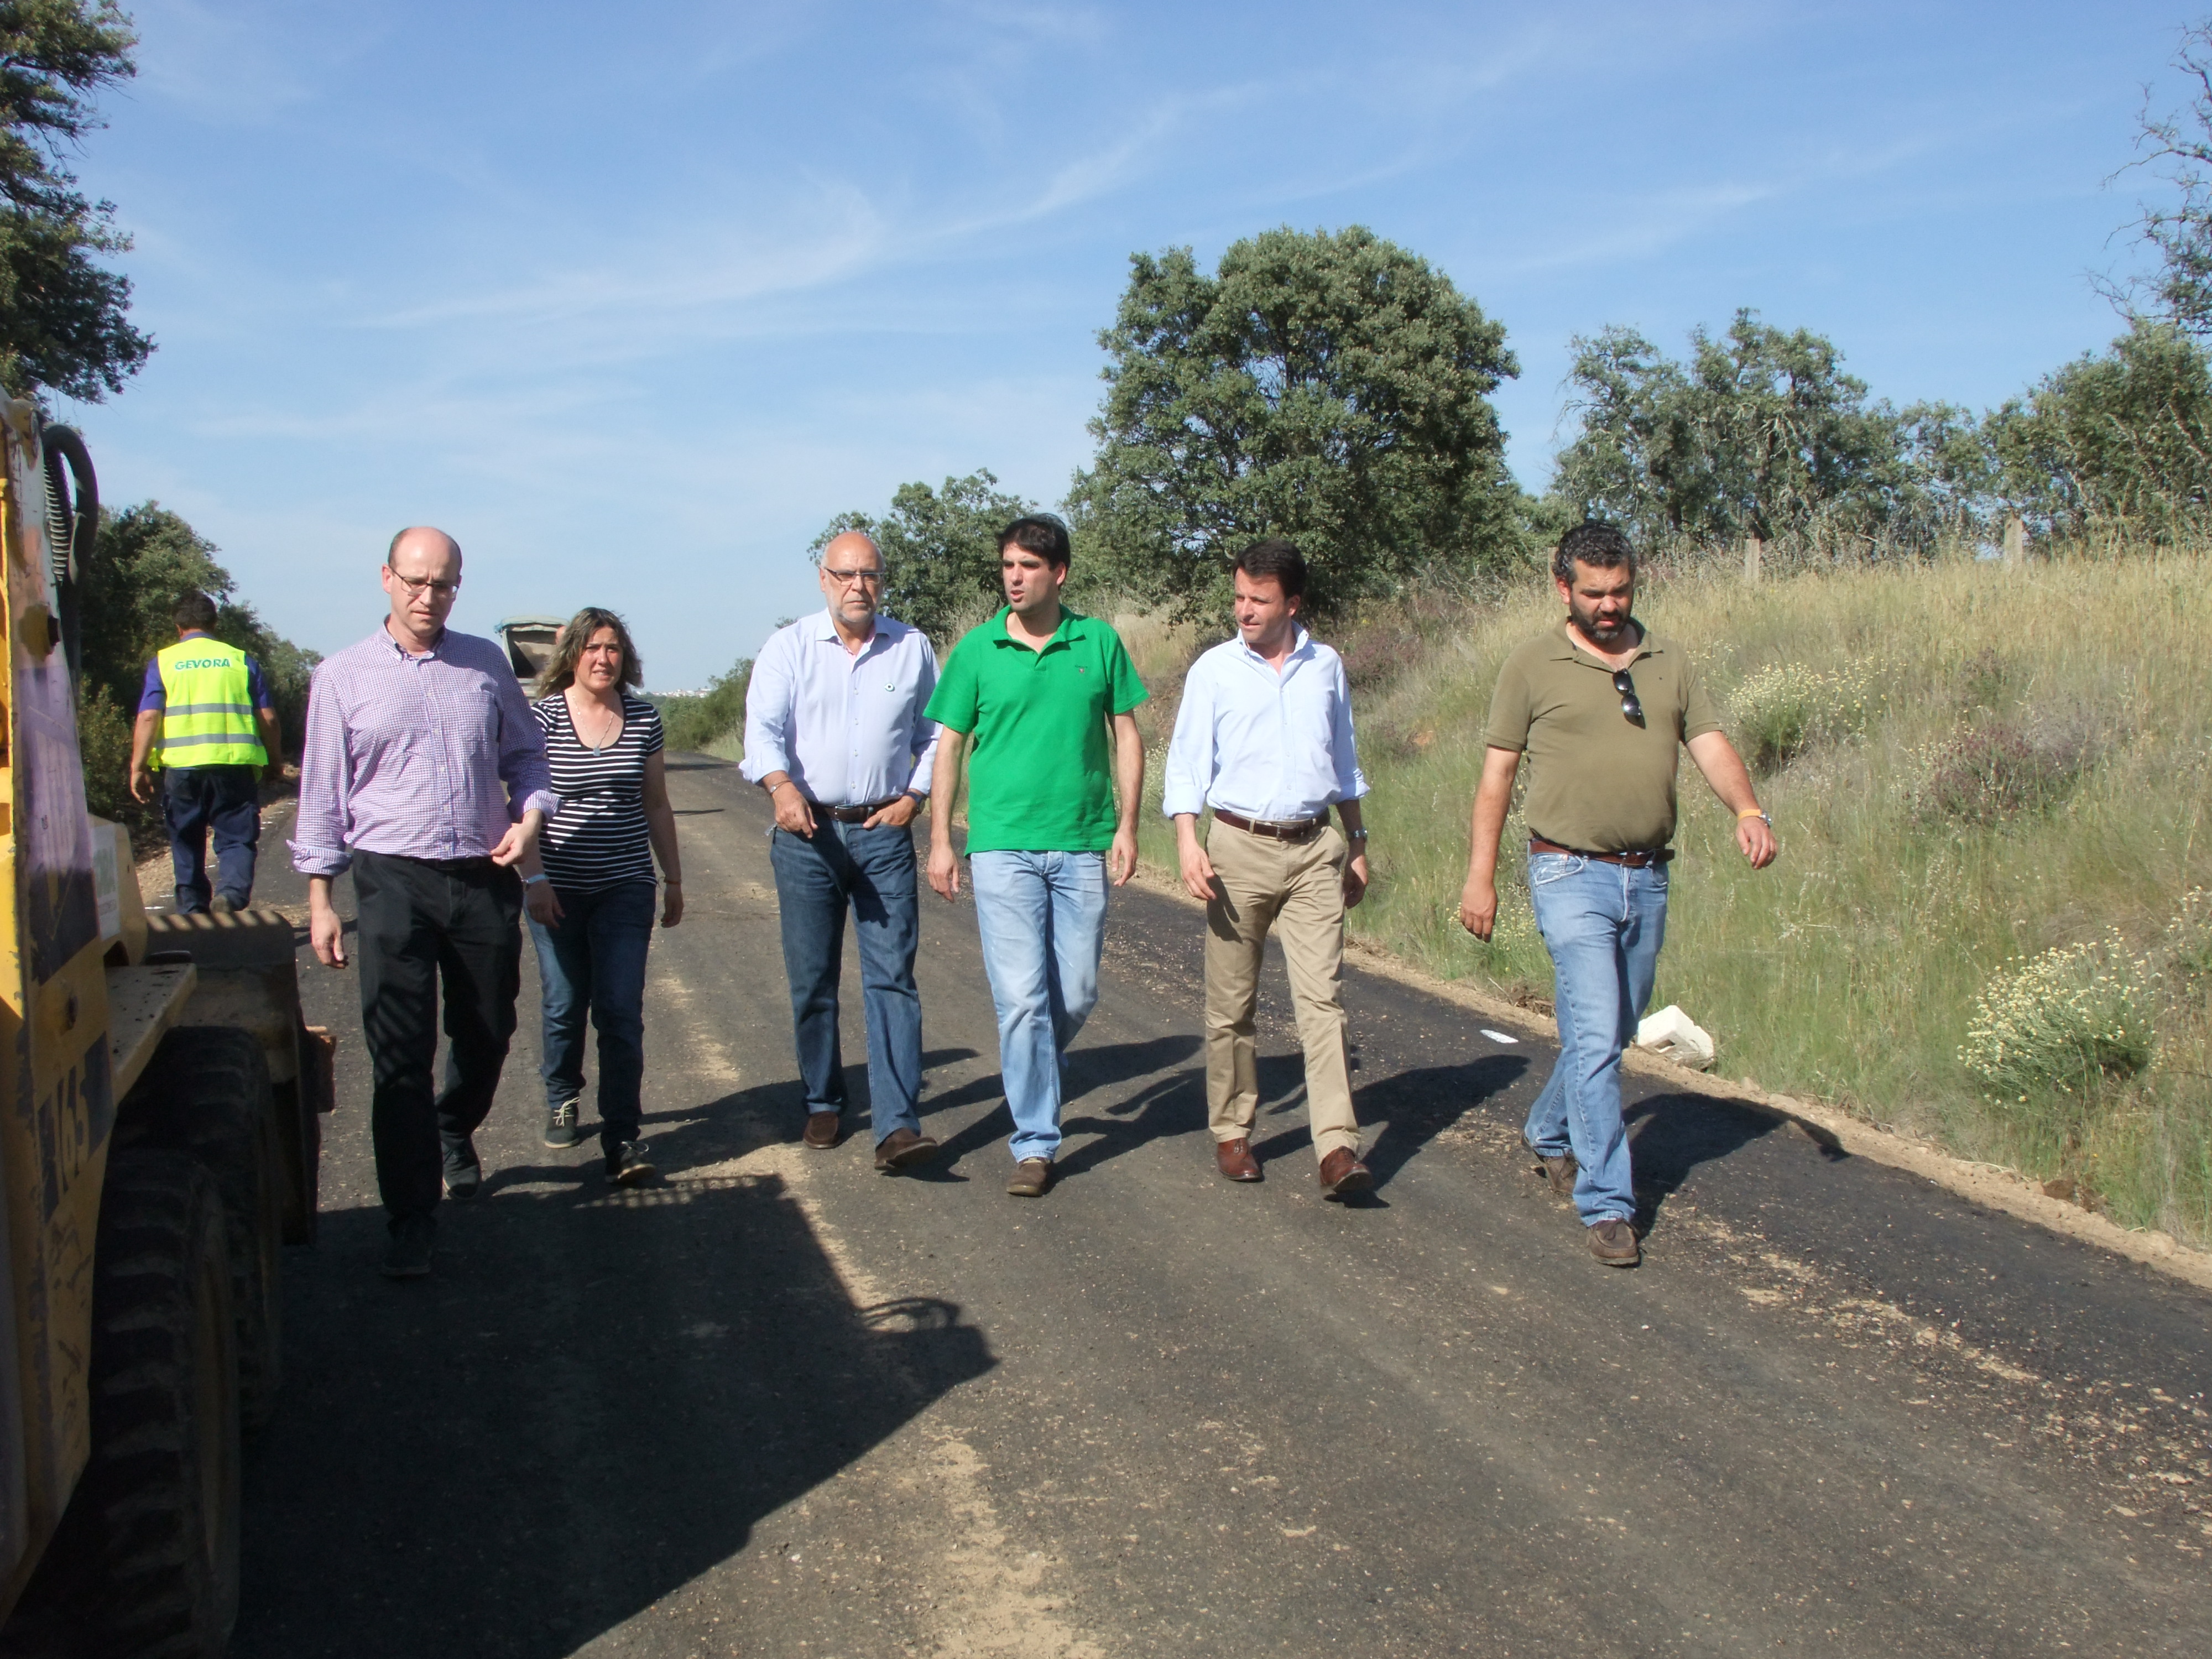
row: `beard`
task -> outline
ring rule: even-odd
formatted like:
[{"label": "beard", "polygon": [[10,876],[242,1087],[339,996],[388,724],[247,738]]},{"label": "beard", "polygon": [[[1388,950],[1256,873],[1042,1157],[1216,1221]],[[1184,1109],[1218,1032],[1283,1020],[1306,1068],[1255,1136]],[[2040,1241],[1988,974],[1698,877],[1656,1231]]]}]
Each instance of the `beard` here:
[{"label": "beard", "polygon": [[1632,609],[1625,608],[1608,619],[1602,619],[1595,608],[1586,608],[1581,603],[1570,599],[1570,613],[1576,628],[1594,643],[1610,646],[1630,637],[1635,626]]}]

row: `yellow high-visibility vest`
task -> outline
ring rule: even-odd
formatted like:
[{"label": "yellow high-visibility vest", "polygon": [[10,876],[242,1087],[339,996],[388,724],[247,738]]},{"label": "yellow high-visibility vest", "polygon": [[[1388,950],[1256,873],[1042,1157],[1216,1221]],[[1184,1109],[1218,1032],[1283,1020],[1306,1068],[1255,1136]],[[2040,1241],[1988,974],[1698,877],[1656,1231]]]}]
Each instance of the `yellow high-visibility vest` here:
[{"label": "yellow high-visibility vest", "polygon": [[179,641],[157,652],[155,658],[165,697],[159,747],[160,764],[167,769],[222,765],[266,766],[267,757],[254,720],[246,653],[204,635]]}]

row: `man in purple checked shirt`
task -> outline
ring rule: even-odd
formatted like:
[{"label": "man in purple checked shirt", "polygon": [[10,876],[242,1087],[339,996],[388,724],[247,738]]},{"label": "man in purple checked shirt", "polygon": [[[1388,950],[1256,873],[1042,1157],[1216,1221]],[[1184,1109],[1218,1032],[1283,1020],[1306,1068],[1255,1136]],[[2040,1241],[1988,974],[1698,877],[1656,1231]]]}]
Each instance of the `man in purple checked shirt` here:
[{"label": "man in purple checked shirt", "polygon": [[[306,726],[294,863],[309,879],[311,943],[324,965],[343,969],[349,963],[331,884],[350,866],[357,904],[364,1032],[374,1075],[371,1133],[392,1240],[380,1270],[392,1279],[428,1275],[441,1188],[457,1200],[474,1197],[483,1177],[471,1136],[489,1112],[515,1024],[523,907],[536,914],[551,891],[542,874],[525,884],[514,869],[556,810],[542,735],[500,645],[445,628],[461,579],[462,551],[443,531],[415,526],[394,537],[380,575],[391,611],[369,637],[322,662],[313,675]],[[447,1055],[443,1087],[432,1092],[441,975]]]}]

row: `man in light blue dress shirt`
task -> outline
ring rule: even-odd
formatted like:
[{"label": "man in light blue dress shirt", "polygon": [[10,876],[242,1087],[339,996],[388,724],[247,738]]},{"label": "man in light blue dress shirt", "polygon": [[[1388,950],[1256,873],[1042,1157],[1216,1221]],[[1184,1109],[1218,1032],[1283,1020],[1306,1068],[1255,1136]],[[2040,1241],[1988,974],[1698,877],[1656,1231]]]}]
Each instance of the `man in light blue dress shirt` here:
[{"label": "man in light blue dress shirt", "polygon": [[921,1008],[914,970],[918,934],[918,869],[909,824],[930,789],[938,730],[922,714],[936,684],[936,654],[921,631],[878,614],[886,568],[872,539],[849,531],[823,546],[818,576],[828,608],[778,630],[759,652],[748,683],[744,775],[769,793],[776,817],[770,843],[806,1115],[803,1141],[822,1150],[838,1144],[845,1103],[837,995],[848,910],[858,933],[868,1048],[869,1094],[877,1167],[892,1171],[927,1161],[938,1143],[921,1133],[917,1109],[921,1072]]},{"label": "man in light blue dress shirt", "polygon": [[[1262,1179],[1250,1140],[1257,1106],[1255,1006],[1263,947],[1270,931],[1282,942],[1304,1055],[1310,1129],[1323,1195],[1340,1199],[1370,1188],[1353,1109],[1340,988],[1345,911],[1362,897],[1369,878],[1359,799],[1368,788],[1358,764],[1347,679],[1337,653],[1297,625],[1307,568],[1297,549],[1286,541],[1261,540],[1240,554],[1234,575],[1238,636],[1206,652],[1189,669],[1164,771],[1164,812],[1176,823],[1182,881],[1207,907],[1205,1024],[1209,1116],[1220,1175],[1235,1182]],[[1197,837],[1198,817],[1211,806],[1214,826],[1203,846]]]}]

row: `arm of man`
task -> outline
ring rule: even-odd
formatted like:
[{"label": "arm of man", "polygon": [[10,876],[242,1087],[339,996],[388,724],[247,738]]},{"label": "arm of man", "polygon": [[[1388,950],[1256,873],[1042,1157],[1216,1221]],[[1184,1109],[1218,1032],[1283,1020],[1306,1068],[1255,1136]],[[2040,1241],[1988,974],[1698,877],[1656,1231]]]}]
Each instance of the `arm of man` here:
[{"label": "arm of man", "polygon": [[1520,751],[1492,746],[1486,749],[1484,767],[1473,809],[1470,866],[1459,912],[1462,925],[1480,940],[1492,938],[1498,906],[1495,875],[1503,828],[1510,806],[1514,782],[1521,757]]},{"label": "arm of man", "polygon": [[658,750],[647,756],[643,784],[643,803],[651,848],[663,876],[664,902],[660,926],[666,929],[680,924],[684,908],[683,882],[674,813],[668,799],[664,755]]},{"label": "arm of man", "polygon": [[257,707],[255,713],[256,723],[267,758],[268,768],[271,775],[281,777],[283,765],[283,753],[280,718],[273,706]]},{"label": "arm of man", "polygon": [[1778,852],[1778,842],[1771,826],[1762,816],[1747,769],[1724,732],[1711,730],[1688,740],[1686,748],[1717,797],[1736,816],[1736,837],[1741,849],[1755,870],[1771,865]]},{"label": "arm of man", "polygon": [[351,775],[344,713],[339,696],[319,668],[311,684],[303,741],[301,772],[292,844],[295,869],[308,876],[311,944],[319,960],[327,967],[343,969],[347,964],[340,922],[331,901],[333,879],[349,865],[350,818],[348,795]]},{"label": "arm of man", "polygon": [[779,631],[763,649],[747,684],[743,773],[769,794],[777,826],[792,834],[811,838],[817,826],[811,803],[790,775],[796,685],[785,633]]},{"label": "arm of man", "polygon": [[948,902],[959,892],[960,883],[957,860],[952,843],[952,818],[955,799],[962,781],[964,751],[969,735],[939,723],[930,800],[931,816],[931,841],[927,872],[931,887]]},{"label": "arm of man", "polygon": [[1164,770],[1163,811],[1175,824],[1180,872],[1186,889],[1194,897],[1209,902],[1219,896],[1217,873],[1197,836],[1197,826],[1218,768],[1210,665],[1203,657],[1188,672]]},{"label": "arm of man", "polygon": [[163,709],[142,709],[135,718],[129,775],[129,789],[133,799],[143,805],[149,800],[152,788],[149,762],[152,748],[163,717]]},{"label": "arm of man", "polygon": [[921,713],[934,690],[936,677],[935,655],[926,637],[917,633],[908,637],[917,659],[916,683],[909,702],[913,712],[908,734],[909,776],[902,795],[868,819],[863,827],[904,827],[918,816],[931,791],[939,727]]},{"label": "arm of man", "polygon": [[1138,858],[1137,815],[1141,807],[1146,748],[1133,714],[1117,714],[1111,717],[1115,744],[1115,770],[1117,795],[1117,825],[1108,858],[1109,876],[1115,886],[1126,885],[1133,875]]},{"label": "arm of man", "polygon": [[1364,828],[1360,800],[1352,798],[1338,801],[1336,809],[1352,848],[1342,882],[1346,908],[1355,907],[1360,902],[1370,882],[1366,842],[1359,834]]},{"label": "arm of man", "polygon": [[495,866],[512,867],[535,847],[545,821],[558,811],[559,797],[553,793],[544,732],[513,674],[502,663],[496,677],[499,755],[498,774],[508,790],[510,812],[514,820],[489,855]]}]

